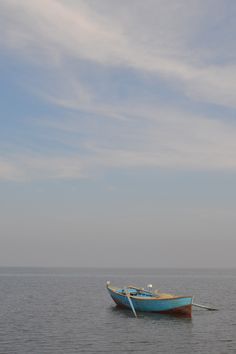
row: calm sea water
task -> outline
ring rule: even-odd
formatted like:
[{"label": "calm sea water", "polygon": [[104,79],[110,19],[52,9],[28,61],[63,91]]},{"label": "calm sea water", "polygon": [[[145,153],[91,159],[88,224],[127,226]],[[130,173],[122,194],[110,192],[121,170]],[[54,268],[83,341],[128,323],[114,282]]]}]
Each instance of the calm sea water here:
[{"label": "calm sea water", "polygon": [[[63,269],[0,268],[0,354],[62,354],[83,353],[127,353],[131,352],[158,353],[236,353],[236,270],[183,270],[163,269],[135,270],[125,269],[121,270]],[[214,312],[198,309],[193,310],[193,319],[176,318],[167,315],[141,314],[136,320],[129,310],[120,310],[116,308],[106,291],[105,286],[106,279],[117,285],[135,284],[139,286],[143,286],[151,282],[158,289],[178,293],[194,294],[196,302],[217,307],[220,311]]]}]

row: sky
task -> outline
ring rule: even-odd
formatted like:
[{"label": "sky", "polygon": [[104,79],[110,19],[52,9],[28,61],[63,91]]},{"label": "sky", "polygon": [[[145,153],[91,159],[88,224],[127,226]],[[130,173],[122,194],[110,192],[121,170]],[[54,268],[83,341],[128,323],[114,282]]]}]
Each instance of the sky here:
[{"label": "sky", "polygon": [[236,267],[236,217],[236,40],[236,4],[233,0],[22,0],[0,0],[0,266],[132,267]]}]

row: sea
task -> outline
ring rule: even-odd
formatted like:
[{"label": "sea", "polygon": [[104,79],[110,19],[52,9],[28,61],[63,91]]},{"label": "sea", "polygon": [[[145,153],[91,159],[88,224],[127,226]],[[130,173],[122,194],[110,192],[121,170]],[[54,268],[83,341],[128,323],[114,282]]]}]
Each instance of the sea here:
[{"label": "sea", "polygon": [[[66,354],[89,353],[200,353],[236,353],[236,269],[101,269],[57,268],[0,268],[0,354]],[[198,308],[193,309],[192,319],[175,317],[168,315],[138,313],[137,320],[130,310],[118,309],[113,302],[106,290],[106,284],[108,280],[116,286],[133,285],[144,287],[150,283],[157,289],[161,291],[184,295],[194,295],[194,302],[215,308],[219,311],[210,311]]]}]

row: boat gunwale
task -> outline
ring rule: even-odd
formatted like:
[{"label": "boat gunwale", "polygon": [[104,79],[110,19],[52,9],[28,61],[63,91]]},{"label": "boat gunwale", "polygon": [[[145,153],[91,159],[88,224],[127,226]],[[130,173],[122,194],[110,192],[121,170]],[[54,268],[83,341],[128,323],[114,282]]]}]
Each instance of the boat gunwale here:
[{"label": "boat gunwale", "polygon": [[[135,296],[130,294],[129,296],[133,299],[143,301],[149,300],[162,301],[182,299],[191,298],[193,301],[193,296],[174,296],[170,298],[151,296],[153,297],[149,297]],[[117,290],[123,288],[115,288],[116,290],[115,290],[108,286],[107,289],[108,289],[112,292],[118,295],[125,297],[127,297],[127,295],[122,293],[119,293]]]}]

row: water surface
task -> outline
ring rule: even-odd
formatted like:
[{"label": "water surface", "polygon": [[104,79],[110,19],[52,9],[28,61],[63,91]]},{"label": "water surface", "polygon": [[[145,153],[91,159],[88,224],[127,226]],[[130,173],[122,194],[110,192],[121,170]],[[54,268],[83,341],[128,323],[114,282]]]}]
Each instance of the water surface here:
[{"label": "water surface", "polygon": [[[125,353],[134,352],[157,353],[236,353],[236,296],[236,270],[190,270],[158,269],[135,270],[129,269],[53,269],[31,268],[0,268],[0,354],[63,354],[86,353]],[[148,314],[139,314],[139,318],[135,319],[130,311],[117,309],[105,289],[106,280],[110,280],[112,284],[121,286],[131,284],[139,286],[143,286],[151,282],[155,288],[168,292],[195,295],[195,302],[218,307],[220,311],[212,312],[200,309],[194,309],[192,319],[184,319],[166,315]]]}]

